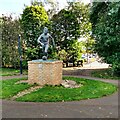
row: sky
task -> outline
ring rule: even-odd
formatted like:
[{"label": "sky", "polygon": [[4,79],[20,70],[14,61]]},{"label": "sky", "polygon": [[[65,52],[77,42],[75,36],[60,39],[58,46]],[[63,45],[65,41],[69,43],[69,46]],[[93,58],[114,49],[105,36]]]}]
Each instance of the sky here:
[{"label": "sky", "polygon": [[[31,3],[31,0],[0,0],[0,16],[2,16],[2,14],[8,15],[12,13],[13,15],[18,16],[21,14],[22,14],[24,7],[24,5],[28,5],[28,7]],[[60,5],[63,9],[64,5],[66,5],[66,0],[59,0],[60,4]],[[91,1],[89,0],[80,0],[83,1],[84,3],[88,3]]]}]

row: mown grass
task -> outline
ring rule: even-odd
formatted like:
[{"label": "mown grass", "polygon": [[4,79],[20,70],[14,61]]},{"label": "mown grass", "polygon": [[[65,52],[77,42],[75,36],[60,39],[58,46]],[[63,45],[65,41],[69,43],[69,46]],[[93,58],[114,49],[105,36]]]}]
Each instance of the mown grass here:
[{"label": "mown grass", "polygon": [[28,78],[22,78],[24,79],[18,78],[20,79],[12,79],[8,80],[0,81],[0,86],[2,86],[2,89],[0,91],[0,99],[3,98],[1,99],[9,98],[15,95],[19,92],[26,89],[30,88],[30,87],[34,85],[28,85],[27,83],[15,84],[17,82],[21,80],[25,80]]},{"label": "mown grass", "polygon": [[17,101],[34,102],[51,102],[68,101],[76,101],[84,99],[98,98],[100,97],[109,95],[117,91],[117,87],[116,86],[112,84],[99,81],[92,80],[80,78],[70,77],[63,77],[63,79],[72,80],[76,81],[78,84],[82,84],[83,86],[79,88],[65,88],[62,86],[55,86],[47,85],[40,89],[36,91],[21,97],[16,99]]},{"label": "mown grass", "polygon": [[112,70],[110,69],[103,69],[105,70],[100,69],[102,70],[93,71],[91,74],[92,77],[102,78],[105,79],[109,79],[120,80],[120,77],[118,77],[113,74],[112,75]]},{"label": "mown grass", "polygon": [[[20,74],[20,70],[19,69],[7,68],[0,68],[0,76],[8,76],[19,75]],[[27,74],[27,70],[23,69],[23,74]]]}]

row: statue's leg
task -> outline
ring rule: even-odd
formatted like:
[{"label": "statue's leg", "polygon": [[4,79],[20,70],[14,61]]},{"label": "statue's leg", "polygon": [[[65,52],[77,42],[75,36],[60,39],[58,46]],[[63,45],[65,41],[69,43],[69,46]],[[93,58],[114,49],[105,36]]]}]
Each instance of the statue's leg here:
[{"label": "statue's leg", "polygon": [[45,56],[48,56],[48,49],[49,45],[45,45]]},{"label": "statue's leg", "polygon": [[43,44],[42,49],[42,56],[46,55],[45,54],[45,46]]},{"label": "statue's leg", "polygon": [[43,54],[42,58],[43,60],[47,60],[47,52],[46,54],[45,49],[46,45],[43,45],[42,48]]},{"label": "statue's leg", "polygon": [[45,45],[45,53],[49,52],[48,51],[48,49],[49,45],[47,45],[49,44]]}]

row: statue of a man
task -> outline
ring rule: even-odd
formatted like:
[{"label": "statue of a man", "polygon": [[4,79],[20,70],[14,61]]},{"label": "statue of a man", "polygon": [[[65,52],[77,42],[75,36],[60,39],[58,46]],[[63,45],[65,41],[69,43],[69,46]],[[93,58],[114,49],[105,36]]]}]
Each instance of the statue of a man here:
[{"label": "statue of a man", "polygon": [[38,44],[39,42],[42,46],[43,53],[44,55],[42,59],[45,60],[46,60],[48,55],[48,51],[50,39],[51,39],[54,47],[55,47],[55,43],[53,38],[52,37],[48,32],[48,28],[46,27],[44,27],[43,33],[40,35],[37,41],[38,41]]}]

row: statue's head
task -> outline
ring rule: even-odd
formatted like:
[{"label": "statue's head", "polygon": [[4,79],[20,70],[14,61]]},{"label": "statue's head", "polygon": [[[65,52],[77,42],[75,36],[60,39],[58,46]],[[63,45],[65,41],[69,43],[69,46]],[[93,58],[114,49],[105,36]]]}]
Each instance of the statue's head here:
[{"label": "statue's head", "polygon": [[47,34],[48,32],[48,28],[46,27],[44,27],[43,33]]}]

